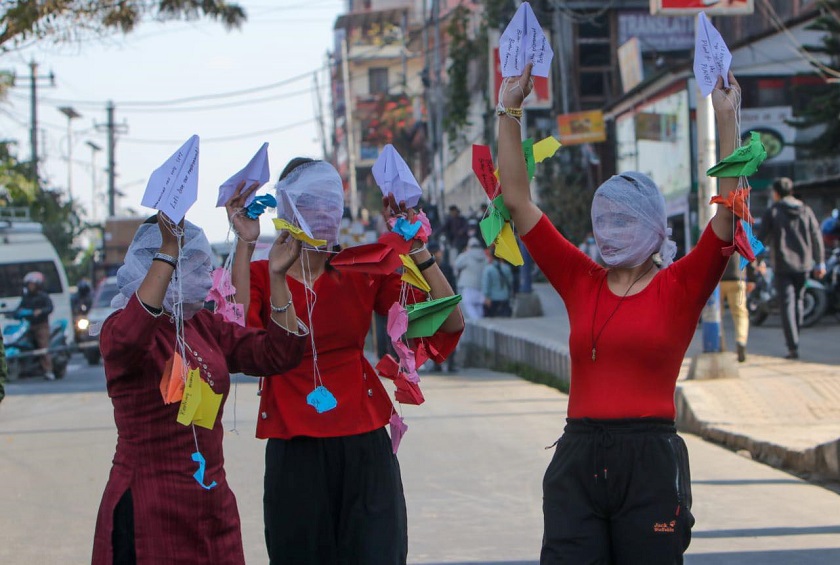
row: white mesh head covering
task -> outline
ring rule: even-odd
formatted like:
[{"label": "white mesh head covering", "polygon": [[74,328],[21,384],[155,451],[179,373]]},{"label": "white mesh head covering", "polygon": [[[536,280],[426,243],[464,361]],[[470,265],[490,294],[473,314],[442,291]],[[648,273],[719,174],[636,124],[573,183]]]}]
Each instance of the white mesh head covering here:
[{"label": "white mesh head covering", "polygon": [[[188,319],[201,309],[212,286],[213,252],[203,230],[190,222],[184,221],[184,238],[178,262],[178,266],[167,289],[163,304],[164,309],[169,312],[173,312],[180,293],[184,319]],[[150,268],[154,254],[158,251],[162,243],[160,231],[157,223],[144,223],[138,229],[126,254],[124,265],[117,271],[117,280],[119,292],[112,300],[111,306],[115,308],[123,308],[138,289]]]},{"label": "white mesh head covering", "polygon": [[672,234],[667,225],[664,198],[653,181],[647,176],[638,172],[625,172],[607,179],[597,190],[593,200],[591,215],[594,235],[603,261],[610,267],[637,267],[657,252],[661,256],[663,268],[670,265],[676,253],[676,244],[667,238]]},{"label": "white mesh head covering", "polygon": [[326,240],[329,247],[338,243],[340,224],[344,208],[344,192],[341,177],[332,165],[323,161],[311,161],[299,165],[275,185],[277,192],[277,216],[295,224],[294,211],[288,209],[282,193],[286,194],[311,229],[314,238]]}]

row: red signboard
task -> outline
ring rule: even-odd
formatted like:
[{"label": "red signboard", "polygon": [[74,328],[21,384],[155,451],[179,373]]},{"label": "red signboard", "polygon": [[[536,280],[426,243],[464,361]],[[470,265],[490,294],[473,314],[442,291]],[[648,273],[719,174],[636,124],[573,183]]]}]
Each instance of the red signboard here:
[{"label": "red signboard", "polygon": [[651,14],[674,15],[689,15],[696,14],[702,11],[710,16],[725,15],[737,15],[752,14],[754,10],[754,0],[651,0],[650,4]]}]

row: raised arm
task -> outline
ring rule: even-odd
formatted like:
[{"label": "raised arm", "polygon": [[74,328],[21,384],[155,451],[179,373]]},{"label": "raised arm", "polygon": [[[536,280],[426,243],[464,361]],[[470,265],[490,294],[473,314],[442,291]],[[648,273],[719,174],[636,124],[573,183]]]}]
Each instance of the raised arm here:
[{"label": "raised arm", "polygon": [[[729,72],[729,78],[730,88],[724,88],[723,80],[720,76],[711,95],[714,107],[721,158],[731,155],[735,150],[740,137],[737,125],[737,121],[741,100],[741,89],[733,74]],[[733,237],[733,214],[726,206],[718,205],[717,210],[711,221],[712,228],[717,236],[723,241],[731,241]],[[719,193],[723,198],[738,187],[738,177],[720,177],[719,182]]]},{"label": "raised arm", "polygon": [[[526,166],[521,144],[522,140],[520,123],[506,112],[499,117],[498,138],[498,156],[500,180],[504,202],[520,235],[525,235],[537,224],[542,216],[542,211],[531,201],[530,188]],[[508,110],[520,110],[524,100],[532,89],[531,64],[527,64],[523,76],[510,78],[500,96],[502,105]]]},{"label": "raised arm", "polygon": [[260,234],[259,219],[250,219],[244,212],[244,206],[249,196],[255,192],[259,186],[257,182],[245,189],[245,181],[239,184],[231,197],[225,205],[229,220],[237,236],[234,259],[232,266],[232,283],[236,290],[234,297],[235,302],[243,306],[243,310],[247,316],[250,300],[250,262],[258,238]]},{"label": "raised arm", "polygon": [[[145,305],[158,310],[162,309],[165,295],[176,266],[166,261],[153,260],[150,267],[137,292],[138,299]],[[180,250],[178,238],[175,234],[175,224],[164,214],[158,211],[157,218],[157,224],[161,234],[162,242],[159,252],[171,257],[177,261]],[[183,230],[183,221],[177,226]]]}]

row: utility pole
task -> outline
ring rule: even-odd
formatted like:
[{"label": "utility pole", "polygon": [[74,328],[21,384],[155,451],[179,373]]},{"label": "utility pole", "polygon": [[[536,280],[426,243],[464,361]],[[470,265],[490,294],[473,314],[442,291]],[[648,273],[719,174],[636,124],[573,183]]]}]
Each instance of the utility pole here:
[{"label": "utility pole", "polygon": [[327,147],[326,133],[325,129],[323,107],[321,93],[318,78],[318,73],[316,70],[313,75],[317,108],[316,107],[317,119],[321,141],[322,149],[322,158],[327,161],[330,160]]},{"label": "utility pole", "polygon": [[437,171],[435,188],[437,192],[439,217],[443,217],[445,210],[444,165],[443,138],[443,89],[441,73],[441,62],[440,51],[441,47],[440,24],[440,0],[433,0],[432,7],[434,26],[434,66],[433,70],[435,87],[434,92],[436,109],[435,114],[435,167]]},{"label": "utility pole", "polygon": [[30,107],[31,112],[30,133],[30,170],[31,180],[35,183],[36,188],[40,188],[40,179],[38,169],[38,130],[37,107],[37,88],[39,80],[49,79],[49,86],[55,86],[55,75],[51,72],[47,75],[37,75],[38,64],[33,60],[29,63],[30,71],[29,81],[30,91]]},{"label": "utility pole", "polygon": [[72,128],[72,120],[82,116],[71,106],[63,106],[58,108],[59,111],[67,117],[67,141],[68,145],[67,170],[67,184],[68,198],[72,201],[73,197],[72,188],[72,151],[73,147]]},{"label": "utility pole", "polygon": [[[703,96],[698,92],[697,100],[696,119],[698,154],[698,223],[701,229],[705,228],[711,220],[713,213],[713,206],[709,204],[711,198],[718,194],[717,178],[706,176],[704,172],[716,163],[716,135],[714,121],[714,115],[711,96]],[[716,287],[702,313],[703,353],[712,353],[720,351],[720,334],[721,321],[719,288]]]},{"label": "utility pole", "polygon": [[359,200],[357,188],[356,169],[356,158],[355,137],[352,108],[351,86],[349,68],[349,52],[346,34],[342,41],[342,71],[344,86],[345,116],[345,128],[347,140],[348,156],[348,164],[350,187],[350,208],[352,220],[358,219]]},{"label": "utility pole", "polygon": [[101,146],[91,140],[87,140],[86,143],[91,149],[91,205],[90,214],[91,220],[95,221],[97,216],[96,212],[97,208],[96,204],[97,200],[96,193],[97,186],[96,165],[96,153],[102,150]]},{"label": "utility pole", "polygon": [[115,107],[113,101],[108,101],[106,105],[107,119],[106,124],[95,124],[96,131],[107,131],[108,187],[108,217],[115,216],[115,200],[116,194],[115,179],[116,175],[115,170],[115,155],[116,133],[127,133],[128,129],[127,124],[116,124],[114,119]]}]

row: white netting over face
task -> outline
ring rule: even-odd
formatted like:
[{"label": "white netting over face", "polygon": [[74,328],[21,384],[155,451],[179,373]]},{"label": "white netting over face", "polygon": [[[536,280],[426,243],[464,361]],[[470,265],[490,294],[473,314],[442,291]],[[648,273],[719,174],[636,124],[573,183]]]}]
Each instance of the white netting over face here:
[{"label": "white netting over face", "polygon": [[326,240],[329,247],[337,244],[339,237],[339,229],[344,207],[344,192],[341,178],[333,166],[323,161],[316,161],[301,164],[293,170],[282,180],[276,184],[277,196],[277,212],[278,217],[295,224],[294,211],[288,210],[281,192],[285,193],[311,229],[314,238]]},{"label": "white netting over face", "polygon": [[[178,266],[167,289],[163,304],[165,311],[172,313],[178,301],[180,289],[184,318],[188,319],[202,308],[212,285],[213,254],[209,242],[201,228],[185,220],[182,248],[178,260]],[[162,238],[157,224],[142,224],[138,229],[125,257],[125,264],[117,271],[117,280],[119,292],[112,301],[112,307],[123,308],[140,286],[152,263],[152,258],[161,246]]]},{"label": "white netting over face", "polygon": [[676,252],[676,244],[668,238],[671,232],[667,225],[664,199],[652,179],[638,172],[625,172],[607,179],[597,190],[593,200],[591,215],[594,235],[602,258],[608,266],[629,268],[639,266],[656,253],[660,254],[664,268],[672,262]]}]

